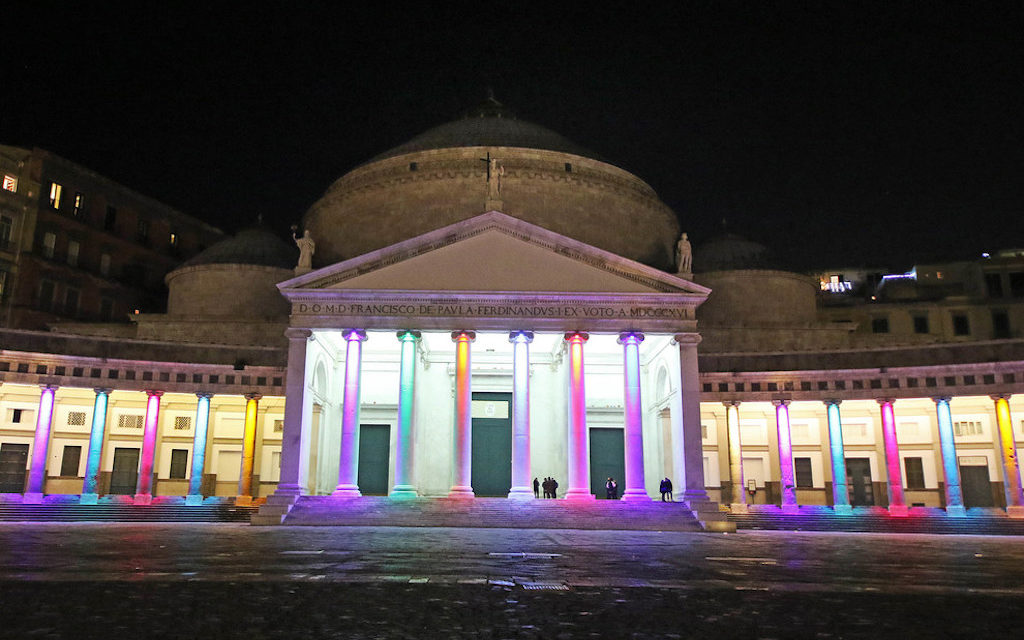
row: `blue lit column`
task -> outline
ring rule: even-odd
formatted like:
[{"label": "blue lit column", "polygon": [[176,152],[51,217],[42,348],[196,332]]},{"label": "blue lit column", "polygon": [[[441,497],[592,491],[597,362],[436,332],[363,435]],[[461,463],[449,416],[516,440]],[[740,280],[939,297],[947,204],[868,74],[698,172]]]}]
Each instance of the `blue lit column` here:
[{"label": "blue lit column", "polygon": [[80,498],[80,504],[94,505],[98,503],[98,488],[108,404],[111,389],[97,388],[95,394],[93,415],[85,473],[82,491]]},{"label": "blue lit column", "polygon": [[191,473],[189,487],[189,492],[186,498],[186,505],[195,506],[201,505],[204,497],[201,492],[205,468],[206,446],[208,431],[210,407],[210,401],[213,395],[212,393],[200,392],[196,394],[198,399],[195,420]]},{"label": "blue lit column", "polygon": [[830,445],[832,479],[833,507],[835,513],[843,515],[852,514],[852,508],[849,502],[845,457],[840,410],[841,400],[824,400],[827,408],[828,426]]},{"label": "blue lit column", "polygon": [[57,387],[52,385],[43,385],[41,389],[41,395],[38,407],[37,418],[27,490],[23,496],[23,502],[29,504],[41,504],[43,500],[50,439],[55,395]]},{"label": "blue lit column", "polygon": [[946,510],[948,515],[962,517],[967,514],[963,502],[963,497],[949,402],[951,398],[945,397],[935,397],[938,426],[945,479],[945,488]]}]

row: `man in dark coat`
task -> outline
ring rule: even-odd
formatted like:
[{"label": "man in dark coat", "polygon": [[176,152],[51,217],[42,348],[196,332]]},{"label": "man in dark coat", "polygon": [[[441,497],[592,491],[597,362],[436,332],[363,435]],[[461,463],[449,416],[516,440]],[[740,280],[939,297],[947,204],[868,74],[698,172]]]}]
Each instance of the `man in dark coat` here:
[{"label": "man in dark coat", "polygon": [[533,481],[533,491],[536,499],[540,497],[540,484],[539,479],[535,477]]},{"label": "man in dark coat", "polygon": [[557,489],[559,485],[556,480],[552,476],[551,481],[551,496],[553,499],[557,499]]}]

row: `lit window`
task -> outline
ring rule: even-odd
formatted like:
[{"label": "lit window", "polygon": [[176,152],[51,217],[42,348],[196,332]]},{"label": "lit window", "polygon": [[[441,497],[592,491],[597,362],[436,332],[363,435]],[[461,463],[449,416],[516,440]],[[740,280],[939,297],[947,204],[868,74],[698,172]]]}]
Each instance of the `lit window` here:
[{"label": "lit window", "polygon": [[80,243],[74,240],[69,240],[67,254],[67,263],[72,266],[77,266],[80,249]]},{"label": "lit window", "polygon": [[109,254],[105,253],[100,256],[100,273],[104,276],[108,276],[110,272],[111,258]]},{"label": "lit window", "polygon": [[62,190],[62,185],[51,181],[49,196],[49,204],[54,209],[59,209],[60,205]]},{"label": "lit window", "polygon": [[16,177],[8,174],[4,174],[3,181],[3,190],[11,192],[17,192],[17,187],[18,181]]},{"label": "lit window", "polygon": [[77,216],[81,215],[84,205],[84,197],[82,193],[76,192],[74,201],[73,212],[74,215]]},{"label": "lit window", "polygon": [[943,279],[944,275],[942,271],[937,271],[936,274],[936,278],[939,279]]},{"label": "lit window", "polygon": [[56,240],[56,235],[51,232],[44,232],[43,239],[42,246],[43,244],[42,253],[45,258],[53,258]]},{"label": "lit window", "polygon": [[176,233],[172,232],[171,232],[169,236],[169,244],[172,248],[173,247],[177,246],[178,239]]}]

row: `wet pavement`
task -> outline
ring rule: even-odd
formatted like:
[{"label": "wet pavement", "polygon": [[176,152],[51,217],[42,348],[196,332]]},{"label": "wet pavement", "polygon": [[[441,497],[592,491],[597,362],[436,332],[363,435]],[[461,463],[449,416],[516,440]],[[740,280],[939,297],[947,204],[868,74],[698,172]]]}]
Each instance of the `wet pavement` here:
[{"label": "wet pavement", "polygon": [[748,532],[726,535],[654,532],[357,527],[257,528],[241,525],[121,524],[25,525],[0,525],[0,637],[97,638],[142,633],[146,637],[283,638],[670,638],[674,637],[775,638],[977,637],[983,633],[1019,637],[1024,623],[1024,538],[1007,537]]}]

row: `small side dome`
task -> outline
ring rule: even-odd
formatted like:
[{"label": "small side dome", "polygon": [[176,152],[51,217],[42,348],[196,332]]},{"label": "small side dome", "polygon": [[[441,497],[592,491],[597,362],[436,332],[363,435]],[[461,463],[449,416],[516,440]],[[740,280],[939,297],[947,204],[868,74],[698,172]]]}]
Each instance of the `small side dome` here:
[{"label": "small side dome", "polygon": [[236,235],[218,242],[195,256],[183,264],[179,268],[193,266],[216,264],[240,264],[264,266],[291,269],[295,267],[298,257],[298,248],[293,244],[287,243],[272,232],[261,226],[256,226],[241,231]]},{"label": "small side dome", "polygon": [[736,234],[728,233],[711,239],[694,249],[693,266],[695,272],[703,272],[754,269],[775,269],[779,268],[777,261],[766,246],[746,239]]}]

